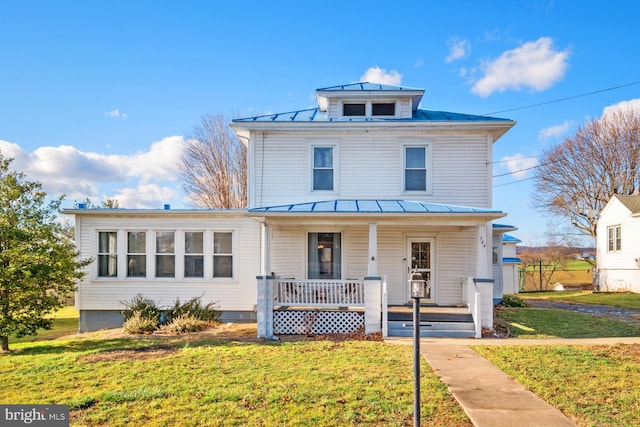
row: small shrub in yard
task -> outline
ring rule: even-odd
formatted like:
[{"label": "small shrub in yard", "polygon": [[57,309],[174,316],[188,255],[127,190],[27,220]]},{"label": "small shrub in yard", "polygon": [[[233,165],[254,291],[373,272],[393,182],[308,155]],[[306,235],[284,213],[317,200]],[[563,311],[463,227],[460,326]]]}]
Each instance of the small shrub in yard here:
[{"label": "small shrub in yard", "polygon": [[161,331],[171,334],[180,334],[200,331],[206,328],[210,325],[210,322],[196,318],[188,314],[182,314],[177,317],[173,318],[169,323],[161,326]]},{"label": "small shrub in yard", "polygon": [[216,304],[212,302],[205,305],[201,302],[201,297],[195,297],[182,304],[177,298],[172,308],[166,312],[167,318],[167,323],[170,323],[172,320],[182,316],[187,316],[207,322],[212,323],[219,323],[220,312],[216,308]]},{"label": "small shrub in yard", "polygon": [[154,331],[158,328],[158,320],[150,318],[144,316],[143,312],[135,311],[123,324],[123,329],[126,333],[133,334],[139,334],[150,333]]},{"label": "small shrub in yard", "polygon": [[502,302],[500,304],[504,307],[528,307],[528,304],[523,300],[517,296],[515,295],[504,295],[503,298]]},{"label": "small shrub in yard", "polygon": [[160,323],[160,319],[163,311],[160,309],[155,301],[149,298],[145,298],[142,294],[138,294],[130,302],[123,302],[126,308],[123,312],[126,321],[127,320],[137,314],[141,317],[155,322],[157,327]]}]

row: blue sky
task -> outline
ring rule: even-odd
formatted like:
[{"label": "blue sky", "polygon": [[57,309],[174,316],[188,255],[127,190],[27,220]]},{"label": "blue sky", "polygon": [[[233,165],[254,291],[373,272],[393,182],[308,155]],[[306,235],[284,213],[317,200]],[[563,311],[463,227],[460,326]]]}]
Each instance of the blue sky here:
[{"label": "blue sky", "polygon": [[542,151],[572,134],[586,120],[600,117],[605,108],[640,100],[640,58],[639,2],[615,0],[606,2],[525,0],[519,1],[333,1],[311,2],[289,1],[24,1],[2,0],[0,6],[0,149],[5,156],[15,158],[13,165],[44,185],[49,194],[67,194],[66,207],[89,196],[95,202],[114,197],[126,208],[189,207],[177,179],[177,164],[186,136],[206,112],[248,116],[314,107],[314,89],[366,79],[426,89],[421,108],[476,114],[493,114],[515,120],[518,124],[494,145],[494,175],[503,175],[494,179],[494,207],[510,214],[502,221],[520,228],[514,234],[526,244],[544,244],[549,220],[530,207],[532,190],[531,170],[517,171],[535,166]]}]

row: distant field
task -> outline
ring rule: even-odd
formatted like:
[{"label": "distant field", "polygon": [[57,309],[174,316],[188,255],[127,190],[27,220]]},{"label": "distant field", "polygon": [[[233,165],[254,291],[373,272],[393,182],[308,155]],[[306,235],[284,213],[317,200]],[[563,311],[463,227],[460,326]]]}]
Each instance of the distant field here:
[{"label": "distant field", "polygon": [[[546,276],[543,276],[542,285],[542,290],[551,290],[558,282],[566,287],[573,287],[590,288],[593,281],[593,266],[586,261],[574,259],[575,260],[569,260],[562,270],[557,270],[553,272],[550,279],[546,281]],[[529,266],[523,278],[524,291],[540,291],[540,284],[539,269],[533,266]],[[550,269],[543,266],[543,274],[547,274]]]}]

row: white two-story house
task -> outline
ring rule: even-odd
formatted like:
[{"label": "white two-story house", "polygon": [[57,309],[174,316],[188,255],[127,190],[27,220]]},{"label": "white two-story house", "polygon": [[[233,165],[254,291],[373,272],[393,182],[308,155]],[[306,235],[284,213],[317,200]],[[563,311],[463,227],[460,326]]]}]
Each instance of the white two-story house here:
[{"label": "white two-story house", "polygon": [[[217,301],[227,319],[257,318],[259,335],[269,337],[280,331],[291,331],[282,322],[298,322],[293,330],[301,331],[325,311],[332,314],[321,322],[363,325],[368,332],[381,330],[386,307],[406,305],[411,299],[409,278],[412,271],[421,273],[428,286],[428,296],[422,302],[437,306],[461,306],[485,312],[477,327],[492,325],[493,277],[493,221],[506,215],[492,206],[492,145],[516,123],[507,119],[419,109],[425,90],[364,82],[317,89],[317,108],[232,120],[233,131],[248,148],[249,202],[245,210],[182,210],[72,209],[64,212],[75,215],[79,248],[84,255],[96,258],[78,289],[76,304],[81,313],[81,330],[93,329],[117,323],[123,302],[140,293],[168,304],[178,297],[203,296],[204,300]],[[368,318],[348,320],[361,311],[370,312]],[[479,307],[474,296],[485,298]]]}]

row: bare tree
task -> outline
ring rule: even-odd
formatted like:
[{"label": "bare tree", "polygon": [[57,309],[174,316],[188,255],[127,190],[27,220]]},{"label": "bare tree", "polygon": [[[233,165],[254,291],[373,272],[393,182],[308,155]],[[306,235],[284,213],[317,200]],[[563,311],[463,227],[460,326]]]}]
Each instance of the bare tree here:
[{"label": "bare tree", "polygon": [[563,246],[550,245],[545,247],[531,248],[519,253],[518,256],[522,262],[520,267],[524,273],[525,281],[525,288],[529,288],[528,290],[539,288],[539,290],[548,290],[550,283],[555,272],[566,269],[567,263],[571,256],[573,249],[569,247]]},{"label": "bare tree", "polygon": [[247,175],[246,148],[233,133],[229,126],[229,122],[223,114],[206,114],[201,118],[201,122],[187,136],[188,140],[184,155],[180,174],[185,192],[196,206],[206,208],[243,208],[247,206]]},{"label": "bare tree", "polygon": [[544,152],[541,160],[541,164],[535,173],[535,192],[533,196],[534,206],[546,214],[558,216],[564,218],[583,235],[595,237],[598,214],[614,194],[627,195],[637,193],[640,188],[640,112],[636,110],[617,110],[616,112],[605,114],[601,118],[585,122],[572,137],[566,139],[560,144]]}]

